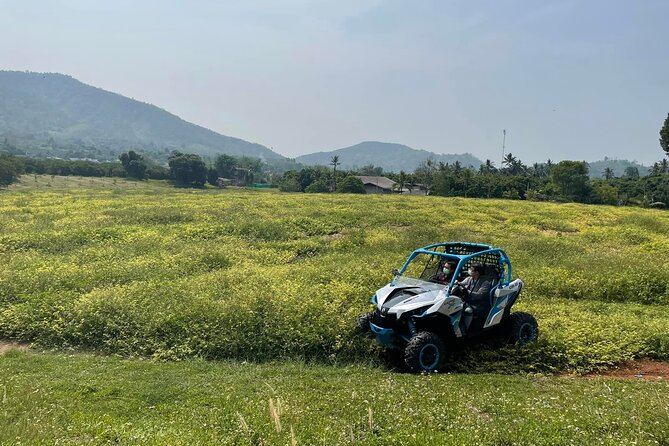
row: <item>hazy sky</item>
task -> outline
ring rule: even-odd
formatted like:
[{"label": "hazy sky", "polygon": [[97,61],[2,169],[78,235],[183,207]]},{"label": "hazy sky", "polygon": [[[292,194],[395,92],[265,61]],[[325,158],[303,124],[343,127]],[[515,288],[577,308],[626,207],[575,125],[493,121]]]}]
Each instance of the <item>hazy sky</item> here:
[{"label": "hazy sky", "polygon": [[124,0],[0,0],[0,69],[61,72],[87,83],[153,104],[212,130],[263,144],[286,156],[344,147],[365,140],[395,142],[440,153],[468,152],[500,163],[502,128],[508,129],[507,149],[527,162],[567,159],[597,160],[606,155],[650,163],[662,157],[658,132],[669,110],[669,0],[507,0],[457,1],[435,0],[247,0],[226,1]]}]

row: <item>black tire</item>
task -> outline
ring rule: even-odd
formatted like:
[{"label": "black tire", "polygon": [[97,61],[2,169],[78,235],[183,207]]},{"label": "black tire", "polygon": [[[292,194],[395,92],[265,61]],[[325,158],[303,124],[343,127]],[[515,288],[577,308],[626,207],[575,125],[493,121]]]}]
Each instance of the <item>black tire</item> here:
[{"label": "black tire", "polygon": [[408,370],[413,373],[426,372],[437,372],[445,362],[447,354],[444,344],[440,337],[430,332],[424,331],[416,334],[408,343],[405,349],[404,356],[405,364]]},{"label": "black tire", "polygon": [[364,333],[370,333],[370,323],[373,313],[363,313],[358,316],[356,320],[356,327],[359,332]]},{"label": "black tire", "polygon": [[510,313],[508,324],[509,343],[522,346],[537,340],[539,335],[539,329],[538,324],[533,315],[523,312]]}]

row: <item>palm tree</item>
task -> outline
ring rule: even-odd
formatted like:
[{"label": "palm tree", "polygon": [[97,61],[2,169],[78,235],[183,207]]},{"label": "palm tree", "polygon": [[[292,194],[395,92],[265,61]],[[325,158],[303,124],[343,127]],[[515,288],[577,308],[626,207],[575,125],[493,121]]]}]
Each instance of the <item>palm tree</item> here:
[{"label": "palm tree", "polygon": [[465,199],[468,195],[468,192],[470,184],[473,179],[474,175],[474,173],[471,169],[467,168],[462,171],[462,177],[464,193]]},{"label": "palm tree", "polygon": [[402,194],[409,181],[408,177],[404,171],[400,171],[399,175],[398,175],[396,183],[394,186],[395,189],[399,191],[400,194]]},{"label": "palm tree", "polygon": [[542,178],[544,173],[542,165],[538,163],[534,163],[531,169],[530,170],[530,174],[535,176],[539,178]]},{"label": "palm tree", "polygon": [[660,170],[660,164],[657,162],[656,161],[650,169],[649,172],[650,175],[657,175],[661,173]]},{"label": "palm tree", "polygon": [[613,178],[614,178],[615,175],[613,169],[609,167],[608,167],[606,168],[605,168],[604,172],[603,172],[605,180],[609,180]]},{"label": "palm tree", "polygon": [[512,165],[517,161],[516,157],[513,156],[511,152],[510,152],[504,157],[503,161],[503,165],[507,166],[511,166]]},{"label": "palm tree", "polygon": [[338,155],[334,155],[331,159],[330,165],[333,165],[333,182],[334,184],[333,191],[336,191],[336,180],[337,182],[336,174],[336,170],[337,166],[341,164],[339,161],[339,159]]},{"label": "palm tree", "polygon": [[665,158],[666,159],[662,159],[659,163],[659,169],[660,173],[669,173],[669,161]]},{"label": "palm tree", "polygon": [[505,170],[509,173],[513,174],[514,166],[516,165],[517,161],[516,157],[513,156],[511,152],[507,153],[509,154],[506,154],[502,162],[502,166],[504,170]]},{"label": "palm tree", "polygon": [[480,173],[491,173],[496,171],[496,167],[495,169],[494,164],[490,159],[486,159],[485,163],[480,166]]},{"label": "palm tree", "polygon": [[512,153],[508,153],[504,158],[503,163],[505,171],[509,174],[514,175],[520,175],[525,174],[527,168],[522,162],[522,161],[512,155]]}]

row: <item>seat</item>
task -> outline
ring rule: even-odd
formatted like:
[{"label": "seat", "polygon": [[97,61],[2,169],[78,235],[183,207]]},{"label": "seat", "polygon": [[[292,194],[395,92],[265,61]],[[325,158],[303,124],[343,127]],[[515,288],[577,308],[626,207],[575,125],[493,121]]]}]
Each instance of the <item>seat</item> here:
[{"label": "seat", "polygon": [[491,281],[491,289],[489,297],[489,305],[488,311],[492,308],[495,298],[495,292],[499,287],[499,283],[501,278],[501,274],[500,269],[498,265],[486,265],[486,272],[485,277]]}]

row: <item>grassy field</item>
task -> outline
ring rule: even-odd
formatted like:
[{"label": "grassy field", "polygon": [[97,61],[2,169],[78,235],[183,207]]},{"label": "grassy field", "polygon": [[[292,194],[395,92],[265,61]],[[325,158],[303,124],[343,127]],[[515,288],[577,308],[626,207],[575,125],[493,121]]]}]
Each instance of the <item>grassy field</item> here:
[{"label": "grassy field", "polygon": [[23,175],[17,183],[11,185],[8,189],[12,191],[40,190],[51,191],[58,191],[78,189],[104,189],[114,191],[118,191],[140,189],[153,189],[161,187],[170,187],[166,181],[156,181],[152,180],[140,181],[122,178],[102,177],[57,176],[53,175]]},{"label": "grassy field", "polygon": [[[174,189],[162,182],[39,177],[27,177],[0,196],[0,339],[19,340],[60,352],[0,352],[0,444],[552,444],[669,444],[669,383],[562,377],[563,372],[580,374],[640,356],[669,360],[669,212],[613,207],[428,197],[284,194],[272,191]],[[414,248],[447,239],[481,242],[504,247],[513,261],[514,275],[527,283],[518,307],[536,314],[541,330],[540,343],[523,348],[475,349],[456,353],[447,374],[414,376],[379,367],[377,347],[353,333],[353,317],[369,308],[369,297]],[[81,354],[90,350],[112,356]]]},{"label": "grassy field", "polygon": [[0,357],[0,445],[65,444],[193,445],[198,444],[272,445],[310,444],[373,445],[510,445],[515,444],[570,445],[664,445],[669,444],[669,382],[649,382],[621,380],[484,374],[407,375],[360,365],[341,366],[307,365],[296,361],[260,364],[191,360],[167,363],[93,356],[10,352]]},{"label": "grassy field", "polygon": [[527,283],[518,307],[536,314],[542,331],[541,342],[532,348],[466,352],[455,358],[454,370],[546,372],[587,371],[639,356],[669,358],[669,212],[615,207],[430,197],[285,194],[269,191],[169,189],[159,182],[128,188],[65,187],[56,191],[21,187],[0,193],[0,307],[0,337],[31,342],[44,346],[87,348],[109,353],[171,359],[190,358],[269,360],[284,358],[342,362],[375,355],[374,347],[354,334],[354,315],[368,309],[371,294],[390,279],[390,269],[401,264],[411,250],[436,241],[459,240],[482,242],[504,247],[512,260],[515,274]]}]

